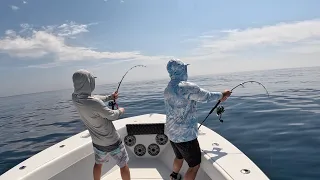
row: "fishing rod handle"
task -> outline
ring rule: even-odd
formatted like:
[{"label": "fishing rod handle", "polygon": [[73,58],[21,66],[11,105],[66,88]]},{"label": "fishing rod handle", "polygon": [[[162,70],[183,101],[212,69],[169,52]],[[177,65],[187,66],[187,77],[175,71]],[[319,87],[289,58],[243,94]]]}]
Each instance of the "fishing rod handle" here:
[{"label": "fishing rod handle", "polygon": [[[114,97],[112,105],[112,110],[116,109],[114,108],[116,104],[116,102],[115,97]],[[116,91],[115,92],[115,93],[119,93],[118,92],[120,86],[120,82],[119,85]]]},{"label": "fishing rod handle", "polygon": [[217,107],[221,102],[220,99],[216,104],[211,110],[203,121],[201,122],[199,127],[198,128],[199,130],[200,128],[207,119],[209,116]]}]

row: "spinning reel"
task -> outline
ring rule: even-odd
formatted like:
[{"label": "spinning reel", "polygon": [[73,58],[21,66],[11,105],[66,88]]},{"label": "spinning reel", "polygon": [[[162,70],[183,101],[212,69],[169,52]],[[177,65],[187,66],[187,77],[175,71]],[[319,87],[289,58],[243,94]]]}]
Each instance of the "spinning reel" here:
[{"label": "spinning reel", "polygon": [[222,106],[218,106],[216,110],[216,115],[219,116],[219,120],[222,124],[223,123],[222,114],[225,112],[225,108]]},{"label": "spinning reel", "polygon": [[113,101],[109,101],[108,104],[108,106],[112,107],[114,110],[114,106],[118,105],[117,104],[117,103]]}]

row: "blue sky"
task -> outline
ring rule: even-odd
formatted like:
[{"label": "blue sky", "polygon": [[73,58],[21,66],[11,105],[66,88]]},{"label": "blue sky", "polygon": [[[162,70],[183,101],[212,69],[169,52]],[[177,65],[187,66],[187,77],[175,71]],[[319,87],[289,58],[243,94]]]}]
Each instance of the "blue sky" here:
[{"label": "blue sky", "polygon": [[3,85],[0,90],[0,96],[60,89],[72,87],[71,75],[76,70],[82,68],[92,71],[99,79],[97,84],[101,84],[119,81],[124,72],[133,65],[143,64],[149,67],[140,70],[132,71],[127,80],[145,80],[163,78],[167,77],[165,66],[169,58],[178,58],[193,65],[188,67],[190,75],[212,74],[239,71],[310,66],[320,66],[320,46],[320,1],[312,0],[305,1],[301,0],[229,1],[202,0],[198,1],[182,0],[107,0],[70,0],[66,1],[58,0],[1,0],[0,5],[0,78]]}]

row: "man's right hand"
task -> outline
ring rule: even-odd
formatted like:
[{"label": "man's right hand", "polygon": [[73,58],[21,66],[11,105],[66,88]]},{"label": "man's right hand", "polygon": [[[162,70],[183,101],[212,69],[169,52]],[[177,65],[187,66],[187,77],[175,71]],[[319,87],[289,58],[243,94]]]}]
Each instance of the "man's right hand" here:
[{"label": "man's right hand", "polygon": [[122,114],[126,111],[125,110],[124,108],[119,108],[119,110]]},{"label": "man's right hand", "polygon": [[227,101],[227,99],[231,94],[232,92],[229,90],[224,90],[226,91],[222,92],[223,96],[220,100],[222,102],[224,102],[226,99]]}]

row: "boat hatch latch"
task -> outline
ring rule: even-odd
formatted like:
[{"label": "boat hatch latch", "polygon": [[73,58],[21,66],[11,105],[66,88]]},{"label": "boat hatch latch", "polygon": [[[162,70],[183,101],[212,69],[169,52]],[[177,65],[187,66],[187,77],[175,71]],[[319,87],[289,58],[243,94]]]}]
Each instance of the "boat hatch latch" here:
[{"label": "boat hatch latch", "polygon": [[88,133],[83,135],[82,134],[81,138],[86,138],[90,137],[90,134]]},{"label": "boat hatch latch", "polygon": [[62,148],[66,145],[61,145],[58,147]]},{"label": "boat hatch latch", "polygon": [[26,166],[23,166],[19,167],[20,170],[22,170],[26,168]]},{"label": "boat hatch latch", "polygon": [[250,172],[250,170],[246,169],[242,169],[240,172],[244,174],[249,174]]}]

